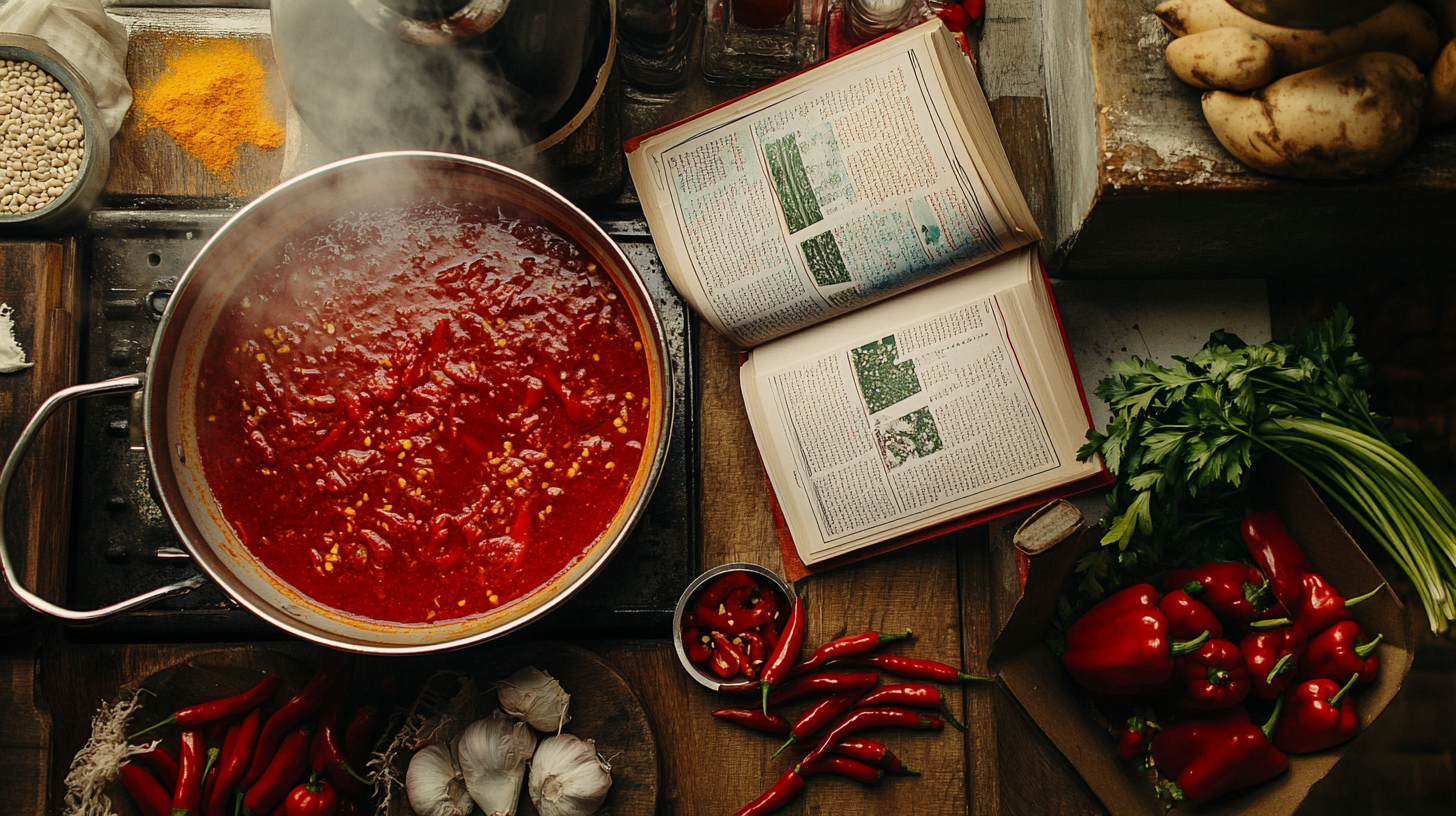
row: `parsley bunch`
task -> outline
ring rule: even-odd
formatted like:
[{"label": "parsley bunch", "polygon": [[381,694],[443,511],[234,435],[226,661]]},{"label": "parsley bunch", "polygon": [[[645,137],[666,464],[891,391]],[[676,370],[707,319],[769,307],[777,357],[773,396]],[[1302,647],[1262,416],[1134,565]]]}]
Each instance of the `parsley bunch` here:
[{"label": "parsley bunch", "polygon": [[1157,564],[1192,548],[1219,548],[1246,507],[1249,470],[1261,457],[1272,455],[1298,468],[1321,492],[1344,508],[1387,550],[1414,583],[1435,632],[1442,633],[1456,616],[1456,508],[1412,462],[1394,448],[1406,439],[1390,432],[1388,420],[1371,411],[1363,386],[1371,367],[1354,349],[1353,321],[1341,305],[1330,319],[1317,324],[1293,342],[1250,345],[1231,334],[1216,331],[1198,354],[1167,367],[1137,357],[1113,364],[1113,373],[1095,391],[1115,412],[1104,434],[1091,430],[1078,458],[1099,455],[1118,478],[1110,496],[1103,545],[1118,544],[1117,556],[1105,551],[1084,565],[1084,589]]}]

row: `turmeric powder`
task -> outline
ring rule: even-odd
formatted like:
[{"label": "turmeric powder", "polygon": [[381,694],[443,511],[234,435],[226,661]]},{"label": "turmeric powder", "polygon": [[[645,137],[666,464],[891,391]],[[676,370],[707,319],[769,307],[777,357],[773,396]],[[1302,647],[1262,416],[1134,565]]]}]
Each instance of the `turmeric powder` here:
[{"label": "turmeric powder", "polygon": [[263,149],[277,148],[284,142],[284,130],[269,112],[264,95],[266,74],[258,58],[237,41],[219,40],[187,49],[167,59],[167,71],[141,94],[140,109],[187,151],[224,180],[230,179],[240,145],[253,144]]}]

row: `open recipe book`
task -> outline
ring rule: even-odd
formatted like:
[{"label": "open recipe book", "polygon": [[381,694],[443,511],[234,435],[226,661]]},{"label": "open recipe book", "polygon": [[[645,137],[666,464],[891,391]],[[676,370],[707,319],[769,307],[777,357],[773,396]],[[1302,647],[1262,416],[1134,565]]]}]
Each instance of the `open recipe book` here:
[{"label": "open recipe book", "polygon": [[1043,271],[1031,244],[1039,235],[1015,181],[969,60],[938,19],[865,47],[628,144],[628,164],[666,272],[684,297],[719,331],[752,351],[740,374],[752,428],[792,546],[786,553],[787,569],[880,551],[1107,480],[1100,463],[1075,461],[1090,419]]}]

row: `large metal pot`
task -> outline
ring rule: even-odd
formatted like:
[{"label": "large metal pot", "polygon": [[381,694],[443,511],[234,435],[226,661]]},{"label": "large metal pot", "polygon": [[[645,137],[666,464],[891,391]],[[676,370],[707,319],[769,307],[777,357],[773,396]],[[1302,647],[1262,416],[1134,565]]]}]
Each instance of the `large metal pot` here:
[{"label": "large metal pot", "polygon": [[[75,386],[50,396],[26,427],[0,474],[0,563],[12,592],[31,608],[75,623],[93,623],[198,586],[206,579],[199,576],[102,609],[77,613],[46,601],[22,587],[10,559],[4,535],[3,500],[25,451],[47,417],[65,402],[83,396],[142,390],[147,451],[153,482],[166,512],[194,561],[237,602],[284,630],[304,638],[340,648],[369,653],[418,653],[454,648],[494,638],[525,625],[563,602],[601,570],[641,516],[662,468],[670,435],[672,382],[665,334],[649,291],[622,251],[592,220],[558,194],[525,175],[487,161],[440,153],[398,152],[357,157],[329,165],[282,184],[239,211],[208,241],[176,286],[156,334],[146,374]],[[542,588],[489,613],[465,619],[425,624],[397,624],[360,618],[321,605],[281,582],[254,559],[225,520],[214,498],[199,458],[195,421],[196,380],[211,331],[230,296],[276,248],[356,204],[404,200],[430,192],[477,201],[497,200],[529,210],[594,256],[618,286],[639,327],[648,361],[653,412],[649,418],[643,463],[612,523],[583,556]]]}]

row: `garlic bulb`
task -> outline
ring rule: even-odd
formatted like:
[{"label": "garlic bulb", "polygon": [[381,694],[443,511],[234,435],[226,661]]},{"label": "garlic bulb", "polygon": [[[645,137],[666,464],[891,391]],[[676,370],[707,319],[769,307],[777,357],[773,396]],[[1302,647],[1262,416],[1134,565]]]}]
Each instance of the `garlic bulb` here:
[{"label": "garlic bulb", "polygon": [[474,807],[470,794],[466,789],[460,772],[452,760],[449,750],[443,745],[435,744],[422,749],[411,758],[406,775],[406,789],[410,805],[418,816],[469,816]]},{"label": "garlic bulb", "polygon": [[532,666],[528,666],[501,682],[498,689],[498,699],[505,712],[530,724],[533,728],[545,732],[557,732],[570,718],[567,714],[570,696],[551,675]]},{"label": "garlic bulb", "polygon": [[611,766],[599,757],[592,740],[583,740],[571,734],[559,734],[541,742],[532,760],[528,787],[531,798],[541,816],[586,816],[596,811],[605,799],[611,784]]},{"label": "garlic bulb", "polygon": [[487,816],[514,816],[527,763],[536,748],[536,734],[524,723],[516,721],[497,710],[492,717],[480,720],[470,725],[456,739],[456,753],[469,795]]}]

